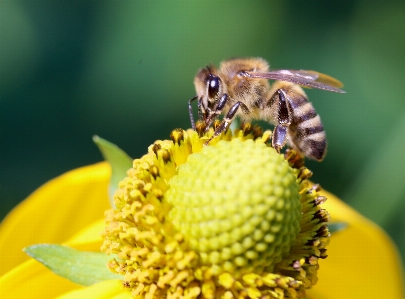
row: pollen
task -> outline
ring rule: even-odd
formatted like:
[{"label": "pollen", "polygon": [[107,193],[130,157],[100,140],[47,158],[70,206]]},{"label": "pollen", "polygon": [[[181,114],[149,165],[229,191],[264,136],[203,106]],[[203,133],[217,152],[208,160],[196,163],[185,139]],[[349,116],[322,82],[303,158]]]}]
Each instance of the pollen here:
[{"label": "pollen", "polygon": [[114,196],[115,208],[106,212],[106,227],[103,234],[104,242],[101,250],[114,256],[107,266],[114,272],[122,275],[123,286],[128,288],[134,298],[305,298],[305,290],[313,286],[317,280],[318,260],[326,257],[326,247],[329,237],[327,225],[329,214],[319,206],[327,199],[318,195],[321,188],[317,185],[312,186],[307,180],[312,174],[304,165],[299,155],[290,149],[283,155],[276,152],[269,144],[271,132],[246,124],[233,132],[229,130],[213,140],[207,147],[203,145],[213,134],[212,128],[206,133],[177,129],[172,132],[170,140],[157,141],[148,148],[148,153],[140,159],[134,160],[133,165]]}]

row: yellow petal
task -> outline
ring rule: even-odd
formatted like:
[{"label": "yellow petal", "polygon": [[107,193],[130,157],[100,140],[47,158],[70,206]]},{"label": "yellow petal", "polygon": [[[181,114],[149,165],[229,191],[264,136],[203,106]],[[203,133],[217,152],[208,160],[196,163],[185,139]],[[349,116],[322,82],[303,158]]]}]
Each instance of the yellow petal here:
[{"label": "yellow petal", "polygon": [[64,245],[70,246],[80,250],[93,251],[99,251],[103,241],[102,242],[101,234],[105,227],[105,220],[106,219],[102,218],[85,227],[68,240]]},{"label": "yellow petal", "polygon": [[343,221],[348,223],[348,227],[344,230],[333,234],[328,249],[328,258],[320,262],[319,280],[315,287],[307,292],[310,298],[334,299],[369,298],[403,298],[404,294],[400,259],[395,247],[387,235],[376,225],[359,214],[354,210],[331,194],[326,192],[322,192],[328,199],[324,206],[330,213],[333,221]]},{"label": "yellow petal", "polygon": [[10,213],[4,220],[0,226],[0,252],[1,260],[0,275],[28,258],[21,250],[26,246],[39,243],[62,243],[82,228],[101,217],[108,208],[108,183],[110,175],[110,166],[106,163],[99,163],[94,165],[83,167],[64,174],[48,182],[38,189]]},{"label": "yellow petal", "polygon": [[0,298],[34,298],[49,299],[57,297],[66,299],[73,298],[122,299],[127,299],[131,298],[130,293],[124,289],[121,282],[117,280],[110,280],[99,283],[89,287],[83,287],[76,284],[55,274],[35,260],[30,259],[4,275],[0,279]]},{"label": "yellow petal", "polygon": [[79,288],[81,287],[55,274],[38,262],[32,259],[30,259],[4,275],[0,279],[0,298],[39,298],[44,299],[53,298],[68,291]]},{"label": "yellow petal", "polygon": [[[33,259],[29,260],[21,264],[2,276],[0,279],[0,298],[53,298],[72,290],[76,290],[81,291],[86,289],[55,274],[38,262]],[[100,233],[104,228],[105,224],[104,219],[101,219],[89,225],[74,236],[65,244],[81,250],[89,250],[98,251],[102,243]],[[98,297],[101,298],[119,298],[114,296],[108,297]],[[127,296],[122,298],[128,298],[128,291],[123,293]],[[93,298],[85,296],[85,297],[74,297],[76,298]],[[119,283],[121,292],[123,287]],[[50,291],[49,289],[50,284],[52,286]],[[110,294],[110,290],[105,293]],[[73,297],[66,297],[69,298],[75,298]],[[92,286],[93,292],[95,292]]]},{"label": "yellow petal", "polygon": [[94,299],[130,299],[132,298],[129,292],[123,288],[122,283],[117,280],[108,280],[93,285],[89,287],[76,290],[72,291],[61,296],[56,299],[75,299],[79,298]]}]

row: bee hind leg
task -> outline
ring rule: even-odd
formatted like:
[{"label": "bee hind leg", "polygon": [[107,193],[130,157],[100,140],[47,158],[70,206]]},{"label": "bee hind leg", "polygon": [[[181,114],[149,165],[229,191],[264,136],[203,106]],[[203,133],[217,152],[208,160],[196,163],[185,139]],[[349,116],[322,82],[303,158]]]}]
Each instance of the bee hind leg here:
[{"label": "bee hind leg", "polygon": [[291,114],[291,108],[288,101],[286,92],[282,89],[278,89],[276,92],[278,95],[278,114],[277,112],[278,118],[277,120],[279,124],[275,126],[272,138],[272,145],[278,153],[284,147],[287,141],[287,132],[292,120]]},{"label": "bee hind leg", "polygon": [[235,117],[238,110],[241,107],[245,113],[249,113],[248,107],[243,103],[239,101],[238,101],[231,107],[220,124],[215,130],[214,134],[213,135],[209,140],[204,143],[204,145],[208,145],[209,144],[211,140],[218,136],[223,132],[227,130]]},{"label": "bee hind leg", "polygon": [[287,141],[287,127],[281,126],[282,125],[277,125],[274,129],[272,139],[272,146],[279,154],[280,152],[280,151],[285,145]]}]

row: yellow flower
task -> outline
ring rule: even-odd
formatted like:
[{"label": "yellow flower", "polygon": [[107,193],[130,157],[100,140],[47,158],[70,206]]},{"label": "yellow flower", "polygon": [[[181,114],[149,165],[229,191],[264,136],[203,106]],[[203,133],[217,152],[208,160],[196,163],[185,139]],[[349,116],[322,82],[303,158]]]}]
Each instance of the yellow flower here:
[{"label": "yellow flower", "polygon": [[[96,251],[103,244],[99,234],[105,225],[101,219],[95,222],[107,207],[107,187],[110,174],[108,164],[102,163],[96,165],[82,168],[68,173],[46,184],[15,209],[3,222],[0,228],[0,257],[2,261],[1,271],[6,272],[0,279],[0,298],[59,298],[131,298],[129,292],[117,281],[105,281],[86,288],[78,286],[54,274],[33,259],[23,262],[22,248],[28,245],[39,243],[61,243],[67,240],[66,244],[75,248]],[[314,288],[306,291],[308,298],[400,298],[403,294],[401,273],[397,254],[389,238],[377,227],[330,194],[323,193],[329,199],[321,207],[328,209],[334,221],[345,221],[349,225],[344,231],[333,234],[328,249],[328,258],[320,262],[319,280]],[[111,218],[109,223],[114,222],[114,213],[109,212]],[[208,267],[210,263],[202,263],[201,268]],[[226,277],[222,276],[223,284],[227,284]],[[112,249],[104,244],[104,250]],[[127,186],[128,181],[120,187]],[[160,150],[155,148],[156,153]],[[74,232],[78,232],[74,237]]]},{"label": "yellow flower", "polygon": [[200,137],[196,131],[174,130],[171,135],[172,140],[158,141],[149,147],[148,153],[140,159],[136,159],[126,179],[121,182],[114,197],[116,209],[107,212],[107,226],[102,251],[118,255],[109,265],[110,270],[123,276],[124,284],[135,298],[176,298],[180,296],[195,298],[202,294],[204,298],[260,297],[269,298],[304,298],[306,290],[317,282],[318,259],[326,257],[326,247],[330,235],[326,224],[330,215],[320,206],[326,199],[318,194],[318,188],[311,187],[306,179],[312,173],[302,165],[304,161],[291,151],[286,154],[286,158],[267,145],[271,135],[270,130],[264,133],[257,127],[245,125],[241,129],[219,136],[204,148],[203,143],[211,136]]}]

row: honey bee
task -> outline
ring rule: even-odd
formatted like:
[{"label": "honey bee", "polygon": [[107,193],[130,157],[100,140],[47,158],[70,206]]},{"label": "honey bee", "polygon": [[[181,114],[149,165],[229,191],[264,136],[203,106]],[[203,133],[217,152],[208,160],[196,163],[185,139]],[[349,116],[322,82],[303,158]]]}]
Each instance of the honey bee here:
[{"label": "honey bee", "polygon": [[[300,85],[339,93],[346,93],[340,89],[343,85],[340,81],[325,74],[308,70],[270,70],[267,62],[261,58],[242,58],[223,61],[218,69],[211,65],[200,69],[194,78],[194,83],[197,95],[188,101],[191,124],[195,130],[195,123],[192,111],[192,102],[197,99],[199,119],[204,122],[207,131],[215,119],[224,114],[223,118],[213,135],[205,144],[206,145],[214,138],[227,129],[236,116],[240,117],[242,121],[250,121],[254,119],[265,120],[274,125],[272,140],[272,146],[279,152],[287,143],[301,154],[313,159],[320,161],[325,157],[327,144],[325,132],[319,116],[308,99],[306,94]],[[273,84],[269,84],[268,80],[276,80]]]}]

